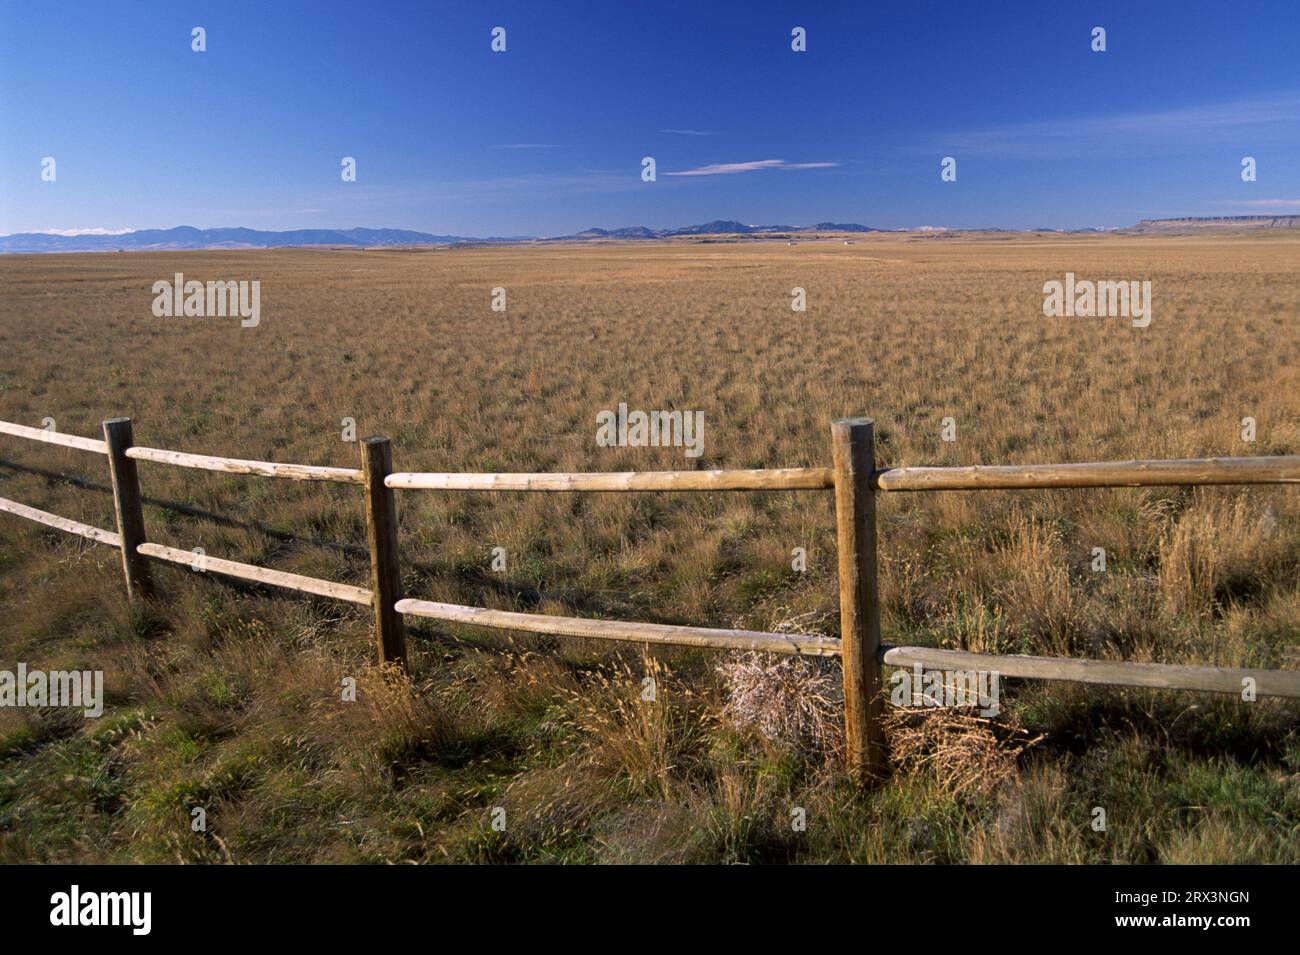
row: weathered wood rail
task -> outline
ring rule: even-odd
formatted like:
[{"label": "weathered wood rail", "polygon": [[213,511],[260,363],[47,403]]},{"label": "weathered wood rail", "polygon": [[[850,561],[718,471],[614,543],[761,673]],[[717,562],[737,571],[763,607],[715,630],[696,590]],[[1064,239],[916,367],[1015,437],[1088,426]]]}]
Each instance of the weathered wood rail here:
[{"label": "weathered wood rail", "polygon": [[1300,456],[1261,456],[1178,460],[1141,460],[1109,462],[1007,466],[927,467],[904,467],[880,470],[875,473],[875,485],[880,490],[895,491],[1084,488],[1199,485],[1300,484]]},{"label": "weathered wood rail", "polygon": [[233,561],[151,543],[143,543],[138,546],[138,553],[155,560],[187,567],[195,571],[208,572],[252,582],[266,584],[367,606],[373,605],[373,591],[358,587]]},{"label": "weathered wood rail", "polygon": [[770,490],[825,490],[833,487],[833,472],[827,468],[792,468],[788,469],[584,473],[398,473],[390,474],[384,483],[391,488],[472,491],[677,491]]},{"label": "weathered wood rail", "polygon": [[307,481],[326,481],[359,484],[363,483],[362,470],[264,462],[193,454],[143,447],[131,447],[126,452],[129,458],[190,468],[238,474],[273,477]]},{"label": "weathered wood rail", "polygon": [[841,654],[841,640],[824,636],[706,628],[518,613],[404,598],[395,605],[399,613],[493,628],[598,639],[822,656]]},{"label": "weathered wood rail", "polygon": [[[873,423],[868,419],[845,419],[831,425],[833,467],[733,470],[598,473],[485,473],[393,472],[390,441],[380,437],[361,441],[361,469],[278,463],[194,454],[134,445],[129,419],[109,419],[102,441],[0,421],[0,434],[106,455],[112,480],[117,529],[111,532],[0,497],[0,511],[120,549],[129,599],[148,599],[153,593],[146,559],[370,607],[374,615],[377,652],[382,663],[407,666],[405,616],[414,616],[489,628],[596,639],[841,658],[845,693],[846,755],[851,770],[865,780],[882,777],[887,765],[882,728],[882,665],[987,672],[1017,678],[1238,694],[1252,680],[1256,695],[1300,698],[1300,671],[1186,666],[1170,664],[986,654],[936,648],[883,646],[880,633],[875,495],[882,492],[1300,483],[1300,456],[1248,457],[1001,466],[876,468]],[[406,490],[552,492],[755,491],[834,491],[842,636],[777,633],[527,614],[402,597],[394,490]],[[146,541],[135,461],[246,475],[360,485],[365,491],[371,587],[364,588],[223,559]]]}]

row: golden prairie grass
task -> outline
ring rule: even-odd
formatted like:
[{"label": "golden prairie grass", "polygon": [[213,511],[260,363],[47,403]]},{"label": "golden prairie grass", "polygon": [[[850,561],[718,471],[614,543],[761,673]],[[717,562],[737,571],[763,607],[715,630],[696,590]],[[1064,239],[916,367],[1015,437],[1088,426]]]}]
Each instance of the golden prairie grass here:
[{"label": "golden prairie grass", "polygon": [[[610,470],[827,465],[832,418],[873,416],[881,464],[1021,463],[1300,452],[1299,239],[1278,235],[1232,237],[871,237],[843,244],[652,244],[412,252],[307,250],[0,257],[0,418],[94,437],[103,418],[129,415],[142,445],[239,457],[357,467],[357,445],[340,440],[344,417],[393,439],[398,470]],[[361,610],[223,584],[181,569],[156,568],[166,598],[142,614],[123,603],[116,554],[7,517],[0,520],[0,665],[93,665],[107,670],[111,709],[100,730],[37,714],[0,723],[0,853],[7,858],[279,860],[876,861],[1220,859],[1236,832],[1255,858],[1295,860],[1279,833],[1296,825],[1296,711],[1288,704],[1231,705],[1180,695],[1028,688],[1007,698],[1013,716],[1045,741],[1016,759],[1016,775],[983,793],[907,766],[878,794],[859,796],[838,777],[834,758],[792,754],[729,721],[715,654],[655,652],[413,623],[411,687],[376,682],[357,709],[334,709],[338,678],[367,674],[369,623]],[[1300,505],[1292,488],[1143,489],[883,495],[880,501],[882,618],[886,640],[986,650],[1237,666],[1300,666]],[[762,629],[789,615],[837,619],[832,506],[828,494],[469,494],[406,491],[399,496],[404,587],[409,595],[497,608]],[[163,544],[364,585],[364,519],[357,489],[188,471],[141,462],[149,537]],[[103,527],[113,524],[102,458],[3,438],[0,495]],[[1044,319],[1041,285],[1069,270],[1083,277],[1151,279],[1156,311],[1146,330],[1117,319]],[[155,319],[150,284],[179,270],[191,279],[260,279],[263,324],[243,330],[235,319]],[[706,454],[597,446],[595,414],[623,401],[633,408],[704,411]],[[1097,791],[1154,819],[1103,845],[1086,825]],[[1237,802],[1203,817],[1165,808],[1213,779]],[[214,839],[194,840],[185,819],[186,800],[211,801]],[[642,708],[638,688],[660,666],[672,672],[656,708]],[[1127,753],[1126,776],[1089,762],[1088,749]],[[503,837],[486,823],[496,804],[521,825]],[[802,835],[789,828],[792,805],[816,821]],[[808,312],[790,312],[791,287],[807,288]],[[505,315],[489,310],[494,286],[509,291]],[[1133,725],[1165,743],[1135,750]],[[1244,416],[1258,420],[1256,442],[1241,441]],[[506,548],[506,571],[490,570],[492,547]],[[791,569],[793,548],[807,549],[807,572]],[[956,420],[957,441],[941,440],[943,418]],[[1106,550],[1106,572],[1091,569],[1095,547]]]}]

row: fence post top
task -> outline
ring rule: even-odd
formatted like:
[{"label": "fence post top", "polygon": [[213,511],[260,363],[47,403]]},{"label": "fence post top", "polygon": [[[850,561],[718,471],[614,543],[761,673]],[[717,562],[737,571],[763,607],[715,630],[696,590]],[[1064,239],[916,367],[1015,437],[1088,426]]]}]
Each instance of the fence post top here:
[{"label": "fence post top", "polygon": [[362,444],[368,445],[388,443],[390,442],[390,438],[383,436],[370,436],[362,439]]},{"label": "fence post top", "polygon": [[874,424],[874,419],[867,417],[847,417],[833,420],[832,425],[838,428],[853,428],[872,427]]},{"label": "fence post top", "polygon": [[109,445],[109,454],[113,453],[112,445],[128,446],[134,443],[133,427],[131,419],[126,417],[117,417],[105,420],[102,424],[102,431],[106,441]]}]

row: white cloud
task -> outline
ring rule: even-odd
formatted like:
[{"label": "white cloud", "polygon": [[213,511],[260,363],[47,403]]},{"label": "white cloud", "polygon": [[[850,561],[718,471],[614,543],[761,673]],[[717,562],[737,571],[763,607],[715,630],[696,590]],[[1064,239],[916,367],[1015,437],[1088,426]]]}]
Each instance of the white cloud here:
[{"label": "white cloud", "polygon": [[692,177],[697,176],[728,175],[771,169],[793,170],[827,168],[840,165],[834,162],[790,163],[779,159],[734,163],[713,164],[682,171],[669,171],[662,174],[666,176]]},{"label": "white cloud", "polygon": [[1267,209],[1300,209],[1300,199],[1274,198],[1264,198],[1266,199],[1242,200],[1223,200],[1226,204],[1234,206]]},{"label": "white cloud", "polygon": [[116,229],[108,229],[100,227],[93,228],[67,229],[56,229],[38,230],[38,234],[44,234],[64,236],[103,235],[122,235],[131,233],[136,230],[130,228]]}]

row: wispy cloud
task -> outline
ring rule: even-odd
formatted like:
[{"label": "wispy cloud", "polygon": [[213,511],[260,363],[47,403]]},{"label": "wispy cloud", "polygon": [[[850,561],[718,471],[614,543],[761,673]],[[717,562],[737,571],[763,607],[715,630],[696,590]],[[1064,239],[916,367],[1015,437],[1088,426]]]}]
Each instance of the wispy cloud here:
[{"label": "wispy cloud", "polygon": [[951,150],[954,155],[971,155],[1042,158],[1122,152],[1183,150],[1190,146],[1240,145],[1243,149],[1268,139],[1296,139],[1300,134],[1300,92],[1284,92],[1229,102],[1209,103],[1158,111],[1056,119],[955,132],[940,140],[935,147]]},{"label": "wispy cloud", "polygon": [[534,149],[547,149],[558,148],[555,144],[535,143],[513,143],[511,144],[500,144],[493,147],[499,149],[517,149],[521,150]]},{"label": "wispy cloud", "polygon": [[100,227],[92,228],[56,229],[37,230],[39,234],[66,236],[103,235],[123,235],[136,231],[130,228],[110,229]]},{"label": "wispy cloud", "polygon": [[831,162],[791,163],[778,159],[733,163],[713,164],[692,169],[679,171],[666,171],[662,175],[685,177],[699,176],[730,175],[771,169],[794,170],[828,168],[838,166],[839,163]]},{"label": "wispy cloud", "polygon": [[1240,207],[1268,209],[1300,209],[1300,198],[1295,199],[1279,198],[1267,198],[1263,199],[1243,200],[1222,200],[1226,204]]},{"label": "wispy cloud", "polygon": [[680,135],[697,136],[708,136],[719,135],[715,132],[695,130],[691,129],[679,129],[670,128],[658,130],[660,133]]}]

